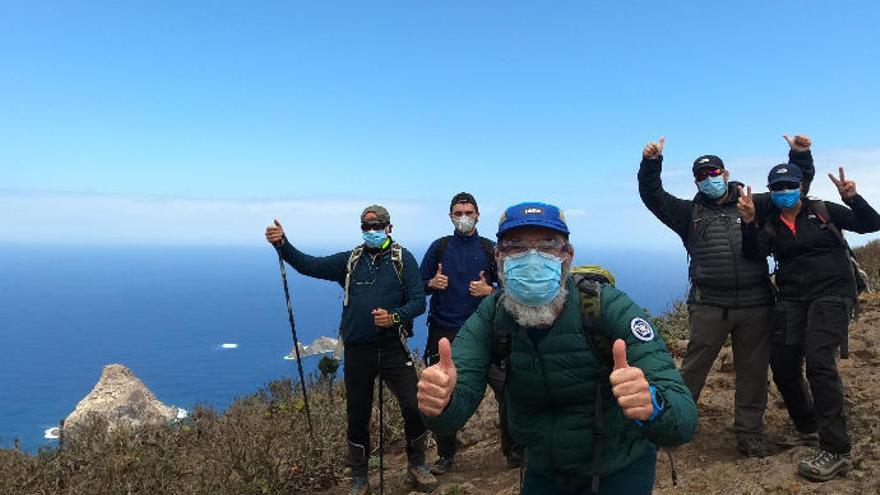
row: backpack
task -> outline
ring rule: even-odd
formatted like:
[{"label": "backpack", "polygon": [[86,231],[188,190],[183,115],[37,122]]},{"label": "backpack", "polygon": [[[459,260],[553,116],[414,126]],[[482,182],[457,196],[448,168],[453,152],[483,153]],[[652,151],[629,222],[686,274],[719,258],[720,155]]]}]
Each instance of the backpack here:
[{"label": "backpack", "polygon": [[858,305],[858,295],[864,292],[873,293],[866,271],[862,270],[852,250],[840,229],[834,223],[830,221],[830,214],[824,201],[816,200],[809,203],[818,218],[837,238],[841,244],[849,260],[850,275],[852,276],[855,289],[856,308]]},{"label": "backpack", "polygon": [[[494,254],[495,246],[491,240],[481,237],[479,237],[482,249],[489,264],[489,281],[498,280],[497,275],[497,267]],[[438,262],[442,262],[445,253],[449,243],[453,237],[452,234],[439,239],[437,254],[437,258]]]},{"label": "backpack", "polygon": [[[351,275],[358,262],[361,258],[364,251],[365,247],[361,245],[356,247],[352,250],[346,265],[346,272],[344,286],[344,293],[343,306],[347,306],[349,301],[349,292]],[[403,273],[404,275],[403,256],[403,247],[396,243],[392,243],[390,247],[391,259],[398,280],[402,287],[404,286]],[[409,320],[400,322],[399,331],[401,339],[405,344],[405,339],[413,336],[413,322]]]},{"label": "backpack", "polygon": [[[582,331],[588,346],[599,359],[602,367],[601,375],[610,376],[614,364],[611,339],[601,328],[602,308],[601,294],[603,285],[615,285],[615,278],[611,272],[599,265],[583,265],[572,268],[571,276],[579,292],[582,314]],[[595,394],[594,452],[593,456],[591,492],[598,493],[599,483],[599,473],[602,461],[604,428],[602,394],[603,380],[597,380]],[[511,339],[509,333],[498,332],[493,324],[493,334],[496,346],[493,362],[502,373],[501,388],[502,394],[506,384],[506,377],[511,351]],[[500,300],[500,296],[496,302],[496,311]]]}]

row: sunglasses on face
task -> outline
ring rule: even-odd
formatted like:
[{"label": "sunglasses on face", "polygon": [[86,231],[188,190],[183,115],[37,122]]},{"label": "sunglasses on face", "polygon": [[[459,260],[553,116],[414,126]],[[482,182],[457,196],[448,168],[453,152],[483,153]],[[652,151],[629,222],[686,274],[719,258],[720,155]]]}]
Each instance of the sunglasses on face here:
[{"label": "sunglasses on face", "polygon": [[565,240],[559,238],[545,239],[532,242],[513,238],[515,239],[503,239],[499,245],[499,249],[506,254],[517,254],[525,252],[531,249],[550,254],[560,253],[567,244]]},{"label": "sunglasses on face", "polygon": [[383,230],[387,227],[388,223],[374,222],[370,222],[366,223],[361,223],[361,230],[364,232],[368,231]]},{"label": "sunglasses on face", "polygon": [[800,184],[795,182],[778,182],[769,186],[770,191],[783,191],[788,190],[799,189]]},{"label": "sunglasses on face", "polygon": [[695,179],[699,182],[704,180],[710,177],[715,177],[719,176],[723,174],[723,169],[719,168],[710,168],[706,169],[702,169],[698,171],[698,172],[694,174]]}]

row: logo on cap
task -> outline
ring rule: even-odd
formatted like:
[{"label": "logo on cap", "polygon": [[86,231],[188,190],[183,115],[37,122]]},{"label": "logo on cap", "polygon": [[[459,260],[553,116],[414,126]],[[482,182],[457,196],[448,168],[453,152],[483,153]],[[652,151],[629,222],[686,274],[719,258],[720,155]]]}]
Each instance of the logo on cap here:
[{"label": "logo on cap", "polygon": [[524,209],[523,214],[543,214],[543,209],[535,207],[532,207]]},{"label": "logo on cap", "polygon": [[778,169],[776,173],[779,174],[783,174],[788,172],[788,169],[783,167],[783,168]]},{"label": "logo on cap", "polygon": [[701,163],[706,163],[710,162],[710,159],[708,158],[704,158],[698,161],[700,162],[697,163],[703,164]]}]

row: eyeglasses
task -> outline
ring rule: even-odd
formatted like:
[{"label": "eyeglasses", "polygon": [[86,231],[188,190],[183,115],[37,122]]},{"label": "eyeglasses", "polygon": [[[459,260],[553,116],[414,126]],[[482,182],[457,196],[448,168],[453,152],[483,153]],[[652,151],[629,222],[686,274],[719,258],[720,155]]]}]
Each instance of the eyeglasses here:
[{"label": "eyeglasses", "polygon": [[557,238],[537,240],[532,242],[518,239],[504,239],[499,244],[499,249],[506,254],[517,254],[525,252],[531,249],[547,253],[559,253],[566,247],[567,241],[557,237]]},{"label": "eyeglasses", "polygon": [[699,182],[704,180],[710,177],[716,177],[722,175],[724,171],[722,168],[709,168],[705,169],[701,169],[694,174],[695,179]]},{"label": "eyeglasses", "polygon": [[770,191],[781,191],[788,190],[799,189],[801,183],[793,182],[777,182],[769,186]]},{"label": "eyeglasses", "polygon": [[383,230],[387,227],[388,223],[376,222],[369,223],[361,223],[361,230],[365,232],[373,230]]}]

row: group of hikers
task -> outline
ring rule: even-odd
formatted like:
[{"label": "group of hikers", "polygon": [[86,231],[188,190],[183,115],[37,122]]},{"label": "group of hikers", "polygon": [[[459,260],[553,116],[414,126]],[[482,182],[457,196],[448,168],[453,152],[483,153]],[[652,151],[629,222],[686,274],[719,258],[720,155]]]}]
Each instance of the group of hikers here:
[{"label": "group of hikers", "polygon": [[[794,427],[775,441],[779,447],[814,446],[816,450],[797,465],[797,474],[819,482],[847,473],[852,466],[837,359],[858,304],[859,275],[841,230],[863,233],[880,231],[880,215],[857,193],[854,181],[828,174],[846,206],[807,197],[815,173],[809,137],[784,137],[790,146],[788,162],[771,168],[767,182],[769,193],[752,193],[751,187],[729,179],[730,173],[719,156],[705,155],[694,160],[692,171],[697,192],[692,199],[678,199],[664,190],[661,179],[664,139],[645,145],[638,175],[639,195],[649,211],[680,236],[689,257],[689,341],[680,371],[643,308],[614,286],[614,276],[598,266],[573,266],[574,251],[564,213],[555,205],[526,201],[506,208],[498,223],[495,242],[478,234],[479,206],[471,193],[455,194],[448,209],[454,232],[433,242],[419,265],[412,254],[392,239],[391,215],[382,205],[367,206],[360,215],[363,243],[351,251],[317,258],[295,248],[276,219],[265,234],[287,263],[304,275],[338,282],[344,290],[340,335],[343,342],[351,495],[371,493],[368,472],[374,383],[378,375],[398,399],[405,428],[408,478],[422,491],[436,486],[436,477],[454,469],[457,435],[476,410],[490,384],[498,404],[502,451],[510,467],[524,467],[522,494],[652,493],[658,447],[673,447],[690,441],[697,429],[697,403],[709,369],[730,335],[736,374],[734,426],[737,451],[750,458],[769,455],[763,434],[763,415],[767,403],[769,367]],[[426,294],[431,296],[424,370],[418,375],[406,343],[415,318],[426,310]],[[439,458],[427,465],[427,430],[433,431]],[[766,260],[772,254],[776,268],[771,275]]]}]

